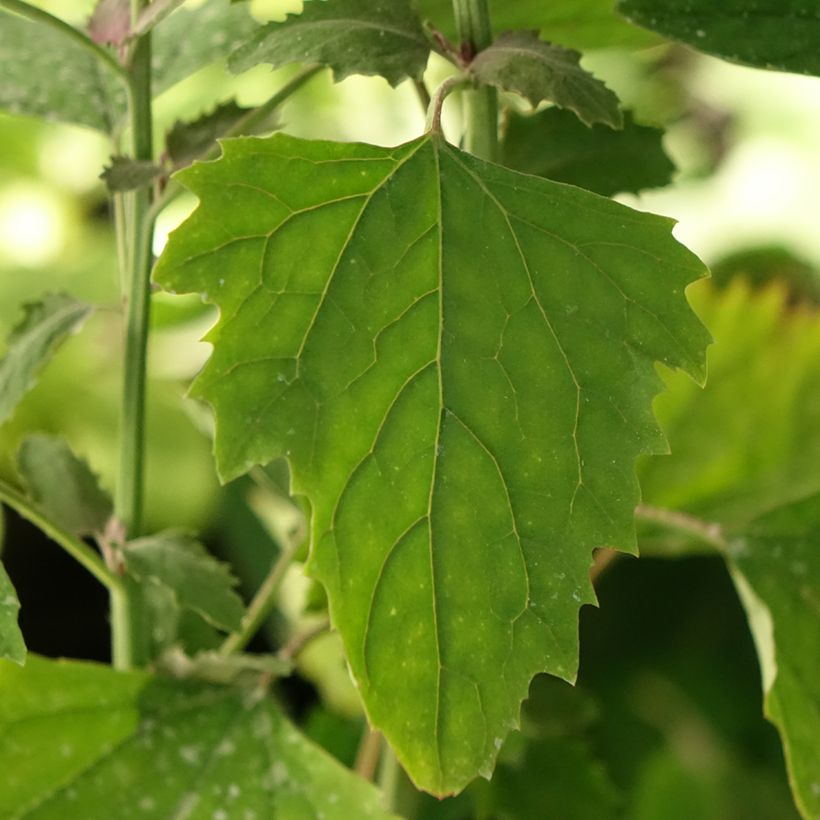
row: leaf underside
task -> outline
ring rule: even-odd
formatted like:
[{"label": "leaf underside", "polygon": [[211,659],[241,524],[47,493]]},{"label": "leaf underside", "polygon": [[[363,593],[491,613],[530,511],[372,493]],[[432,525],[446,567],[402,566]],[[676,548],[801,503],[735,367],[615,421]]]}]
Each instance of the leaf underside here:
[{"label": "leaf underside", "polygon": [[684,287],[705,272],[698,260],[671,238],[669,220],[642,214],[592,194],[482,162],[429,135],[397,148],[304,141],[280,134],[270,139],[227,140],[222,159],[186,170],[179,177],[202,200],[197,212],[173,235],[156,271],[158,283],[177,291],[198,291],[221,308],[221,321],[209,335],[215,352],[192,390],[215,407],[217,467],[225,481],[281,454],[289,458],[294,492],[307,495],[313,507],[312,570],[328,588],[331,610],[371,721],[384,731],[416,784],[438,794],[458,791],[479,772],[488,774],[533,675],[543,670],[572,681],[577,671],[577,609],[595,600],[588,576],[592,548],[605,544],[635,550],[632,515],[639,493],[632,467],[636,455],[665,449],[649,406],[660,385],[652,362],[659,360],[702,378],[707,335],[685,302]]},{"label": "leaf underside", "polygon": [[150,678],[145,673],[121,673],[91,664],[54,662],[32,657],[23,671],[0,663],[0,815],[11,820],[146,818],[184,818],[192,820],[324,817],[330,820],[364,817],[387,819],[377,791],[345,769],[307,739],[285,717],[272,699],[228,688]]},{"label": "leaf underside", "polygon": [[762,68],[775,69],[820,76],[820,15],[817,4],[803,0],[757,0],[753,3],[745,2],[716,3],[711,0],[620,0],[617,9],[633,22],[673,39],[682,41],[701,51],[730,60]]},{"label": "leaf underside", "polygon": [[734,542],[732,553],[733,577],[747,612],[762,667],[766,714],[781,732],[793,795],[804,816],[810,818],[820,817],[820,748],[817,741],[820,733],[820,570],[820,495],[814,495],[765,515],[748,527],[745,537]]}]

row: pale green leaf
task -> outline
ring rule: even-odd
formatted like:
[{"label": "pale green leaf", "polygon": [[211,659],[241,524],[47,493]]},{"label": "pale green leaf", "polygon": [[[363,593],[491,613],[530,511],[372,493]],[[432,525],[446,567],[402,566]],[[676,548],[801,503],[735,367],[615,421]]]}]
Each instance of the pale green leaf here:
[{"label": "pale green leaf", "polygon": [[430,50],[421,22],[408,0],[310,0],[299,15],[290,15],[282,22],[269,23],[229,58],[229,66],[233,71],[242,72],[262,62],[276,67],[294,62],[323,64],[331,67],[338,81],[351,74],[373,74],[383,76],[394,86],[407,77],[421,78]]},{"label": "pale green leaf", "polygon": [[105,183],[110,192],[122,192],[135,190],[150,185],[163,175],[163,168],[150,161],[138,161],[128,157],[120,156],[113,156],[110,161],[110,165],[105,167],[100,177]]},{"label": "pale green leaf", "polygon": [[0,815],[11,820],[103,820],[132,817],[193,820],[324,817],[330,820],[357,818],[387,818],[377,791],[335,762],[294,728],[271,698],[242,691],[152,678],[143,672],[122,673],[93,664],[54,662],[32,657],[23,671],[7,663],[0,664]]},{"label": "pale green leaf", "polygon": [[[612,47],[638,48],[656,44],[659,40],[656,36],[636,26],[631,25],[614,11],[614,0],[562,0],[558,2],[545,2],[541,0],[508,0],[504,2],[490,2],[492,22],[496,31],[538,27],[545,39],[570,47],[583,50],[595,48]],[[452,0],[419,0],[418,4],[423,16],[451,37],[455,37]]]},{"label": "pale green leaf", "polygon": [[630,20],[667,37],[684,42],[699,50],[730,60],[762,68],[775,69],[805,74],[820,75],[820,12],[816,3],[809,0],[734,0],[716,3],[712,0],[619,0],[618,9]]},{"label": "pale green leaf", "polygon": [[430,135],[393,149],[276,137],[226,141],[221,161],[193,166],[179,176],[202,201],[198,210],[173,236],[156,272],[159,283],[177,291],[199,291],[221,308],[222,320],[209,336],[215,351],[193,390],[216,408],[216,455],[224,480],[285,454],[291,463],[294,491],[309,496],[313,511],[312,568],[328,588],[333,617],[371,720],[385,732],[416,783],[439,794],[461,789],[478,771],[488,773],[534,673],[544,670],[571,680],[577,672],[577,609],[594,598],[588,576],[591,549],[603,543],[634,550],[632,513],[639,494],[632,467],[636,455],[665,448],[650,407],[660,385],[653,363],[658,359],[702,377],[707,336],[685,302],[684,287],[703,274],[702,264],[670,237],[671,221],[632,210],[593,194],[482,162]]},{"label": "pale green leaf", "polygon": [[501,145],[502,163],[516,170],[575,185],[608,196],[621,192],[633,192],[665,185],[670,181],[675,167],[662,148],[662,130],[636,124],[629,113],[625,115],[624,128],[618,131],[602,125],[585,127],[572,112],[551,108],[527,116],[510,111]]},{"label": "pale green leaf", "polygon": [[23,305],[24,317],[13,329],[7,339],[7,349],[4,357],[0,360],[0,424],[9,418],[20,400],[35,384],[38,373],[49,360],[57,349],[68,337],[79,329],[92,312],[92,307],[66,294],[49,294],[39,301]]},{"label": "pale green leaf", "polygon": [[166,532],[128,542],[122,550],[126,566],[129,572],[140,580],[158,583],[173,592],[180,606],[195,611],[213,625],[227,631],[238,630],[244,610],[242,601],[233,589],[237,583],[228,566],[218,561],[197,541],[187,534],[176,532]]},{"label": "pale green leaf", "polygon": [[734,579],[748,616],[760,659],[767,715],[780,730],[793,792],[799,808],[806,819],[820,817],[820,623],[820,495],[814,495],[763,516],[747,527],[745,535],[732,543],[730,551]]},{"label": "pale green leaf", "polygon": [[521,94],[535,106],[545,100],[572,111],[586,124],[603,123],[619,129],[623,122],[616,95],[590,73],[581,68],[579,62],[581,55],[577,52],[540,40],[536,31],[510,31],[502,34],[487,48],[480,52],[470,65],[470,71],[481,83]]},{"label": "pale green leaf", "polygon": [[21,665],[26,661],[26,647],[17,621],[20,604],[15,590],[2,564],[0,564],[0,659],[8,659]]},{"label": "pale green leaf", "polygon": [[113,505],[109,495],[100,488],[97,477],[91,470],[86,462],[75,455],[65,440],[45,435],[31,435],[23,441],[17,456],[17,467],[31,498],[47,518],[69,532],[80,536],[103,532],[113,511]]}]

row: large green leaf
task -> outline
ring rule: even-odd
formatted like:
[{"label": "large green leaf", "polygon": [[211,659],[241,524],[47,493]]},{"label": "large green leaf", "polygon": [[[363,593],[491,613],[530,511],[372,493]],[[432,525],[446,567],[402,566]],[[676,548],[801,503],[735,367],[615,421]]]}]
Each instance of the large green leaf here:
[{"label": "large green leaf", "polygon": [[518,93],[527,98],[535,106],[545,100],[572,111],[586,124],[603,123],[618,129],[623,123],[617,96],[600,81],[579,66],[580,53],[539,39],[536,31],[506,31],[497,38],[472,61],[469,71],[482,83]]},{"label": "large green leaf", "polygon": [[707,335],[685,302],[685,285],[704,273],[699,261],[670,237],[670,220],[640,213],[589,193],[476,160],[430,135],[393,149],[300,140],[280,134],[270,138],[227,141],[221,161],[193,166],[179,176],[202,201],[198,210],[173,236],[155,274],[161,285],[179,291],[199,291],[221,308],[222,320],[210,335],[215,351],[193,390],[216,408],[218,469],[225,480],[284,453],[291,463],[294,492],[306,494],[313,505],[312,569],[328,588],[332,614],[372,722],[383,729],[418,785],[441,794],[460,789],[478,772],[488,773],[534,673],[544,670],[572,681],[577,671],[577,609],[595,598],[588,578],[591,549],[604,543],[634,551],[632,516],[639,491],[631,468],[636,455],[665,448],[650,407],[660,384],[653,363],[658,359],[702,378]]},{"label": "large green leaf", "polygon": [[26,647],[17,621],[20,604],[15,590],[2,564],[0,564],[0,659],[8,659],[18,664],[24,663],[26,656]]},{"label": "large green leaf", "polygon": [[573,113],[556,108],[549,108],[528,116],[510,111],[501,145],[502,163],[513,169],[567,183],[607,196],[626,191],[633,192],[665,185],[669,182],[675,169],[662,147],[662,130],[636,124],[629,114],[625,115],[624,128],[619,131],[599,124],[590,128],[583,125]]},{"label": "large green leaf", "polygon": [[[504,2],[497,0],[490,3],[493,26],[498,33],[506,30],[538,27],[546,39],[572,48],[585,49],[618,46],[636,48],[657,44],[658,38],[644,30],[630,24],[614,12],[614,0],[562,0],[558,2],[545,2],[541,0],[517,0]],[[455,36],[451,0],[419,0],[418,4],[423,16],[429,19],[449,36]]]},{"label": "large green leaf", "polygon": [[128,571],[140,580],[158,584],[172,592],[180,607],[193,610],[215,626],[228,631],[238,629],[244,612],[242,601],[233,589],[237,582],[230,572],[230,568],[210,555],[203,545],[187,534],[176,532],[166,532],[128,542],[123,548],[123,555]]},{"label": "large green leaf", "polygon": [[40,301],[24,305],[24,317],[12,330],[7,340],[7,349],[4,357],[0,360],[0,423],[9,418],[20,400],[34,384],[39,372],[60,345],[73,333],[79,329],[92,312],[91,306],[64,294],[49,294]]},{"label": "large green leaf", "polygon": [[765,515],[747,527],[744,537],[733,542],[730,548],[733,577],[746,610],[760,658],[767,716],[778,726],[783,740],[792,788],[800,810],[806,818],[820,818],[820,629],[820,495],[814,495]]},{"label": "large green leaf", "polygon": [[270,697],[237,690],[156,679],[142,673],[121,673],[92,664],[53,662],[31,657],[25,669],[0,663],[0,815],[10,819],[99,820],[132,817],[193,820],[324,817],[335,820],[363,817],[386,818],[377,791],[344,769],[297,731]]},{"label": "large green leaf", "polygon": [[330,65],[338,81],[351,74],[377,74],[383,76],[394,86],[407,77],[420,78],[426,65],[430,49],[420,20],[408,0],[314,0],[306,4],[301,14],[288,16],[283,22],[273,22],[264,27],[247,43],[231,56],[229,64],[233,71],[244,71],[260,63],[268,63],[275,67],[294,62]]},{"label": "large green leaf", "polygon": [[98,480],[85,461],[76,456],[64,440],[46,435],[31,435],[23,441],[17,456],[18,470],[28,488],[28,494],[47,518],[75,535],[86,535],[103,532],[113,511],[113,505],[109,496],[100,488]]},{"label": "large green leaf", "polygon": [[759,67],[807,74],[820,75],[820,14],[816,2],[808,0],[721,0],[619,0],[618,8],[630,20],[670,38],[684,42],[702,51],[727,59]]}]

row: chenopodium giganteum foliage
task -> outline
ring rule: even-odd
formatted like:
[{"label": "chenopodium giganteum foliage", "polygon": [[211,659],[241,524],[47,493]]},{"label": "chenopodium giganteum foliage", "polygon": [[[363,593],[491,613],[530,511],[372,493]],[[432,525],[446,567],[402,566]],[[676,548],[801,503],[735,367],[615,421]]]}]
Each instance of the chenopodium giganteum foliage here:
[{"label": "chenopodium giganteum foliage", "polygon": [[531,678],[544,670],[572,682],[578,665],[578,609],[595,598],[588,576],[593,548],[604,545],[634,552],[633,510],[640,497],[632,466],[637,455],[666,449],[650,405],[660,386],[654,362],[679,367],[702,381],[708,335],[686,303],[685,286],[705,273],[702,263],[671,237],[672,223],[573,187],[515,172],[474,158],[432,133],[396,148],[302,140],[281,135],[225,141],[220,160],[195,165],[179,177],[201,199],[197,211],[173,234],[155,274],[159,284],[175,291],[200,292],[222,312],[209,337],[214,352],[192,390],[216,410],[216,460],[225,481],[282,455],[289,460],[294,493],[305,494],[312,506],[311,569],[327,588],[332,615],[372,724],[383,731],[417,785],[440,795],[462,789],[478,772],[489,774],[504,737],[514,727]]}]

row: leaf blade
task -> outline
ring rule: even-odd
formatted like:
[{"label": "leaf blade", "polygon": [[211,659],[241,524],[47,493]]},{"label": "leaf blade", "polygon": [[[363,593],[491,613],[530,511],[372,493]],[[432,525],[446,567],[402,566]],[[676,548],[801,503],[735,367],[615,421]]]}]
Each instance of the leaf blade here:
[{"label": "leaf blade", "polygon": [[24,665],[26,658],[26,648],[23,636],[18,623],[18,616],[20,605],[15,589],[2,564],[0,562],[0,659],[7,659],[19,665]]},{"label": "leaf blade", "polygon": [[[280,134],[270,140],[228,140],[221,161],[185,171],[181,178],[200,198],[199,210],[174,235],[155,273],[161,285],[179,291],[198,290],[220,307],[223,319],[209,335],[215,352],[193,389],[217,411],[217,460],[224,479],[283,453],[291,462],[294,491],[308,495],[313,505],[312,569],[328,588],[331,610],[371,721],[384,730],[416,783],[439,794],[461,789],[478,771],[488,774],[502,737],[514,723],[532,675],[544,669],[572,681],[577,664],[577,611],[594,598],[587,575],[592,547],[606,542],[634,550],[632,514],[639,492],[631,469],[635,455],[664,448],[649,405],[659,386],[652,362],[658,358],[702,377],[706,335],[682,298],[684,285],[704,273],[699,263],[671,239],[669,221],[635,212],[585,192],[481,162],[429,136],[393,149],[303,141]],[[238,203],[236,222],[225,225],[225,195]],[[217,239],[207,226],[217,217],[226,229]],[[660,263],[667,284],[657,282]]]}]

